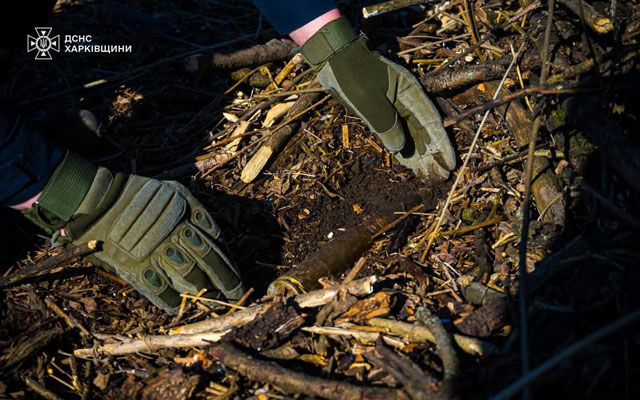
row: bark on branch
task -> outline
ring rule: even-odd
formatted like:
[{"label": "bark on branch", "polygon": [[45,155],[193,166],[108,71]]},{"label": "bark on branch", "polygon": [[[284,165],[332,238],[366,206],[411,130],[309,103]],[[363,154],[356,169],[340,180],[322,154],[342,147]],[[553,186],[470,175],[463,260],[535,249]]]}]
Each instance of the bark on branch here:
[{"label": "bark on branch", "polygon": [[294,42],[288,39],[274,39],[262,45],[257,45],[250,48],[241,50],[228,54],[222,54],[218,53],[206,55],[199,54],[191,56],[185,59],[184,63],[185,71],[190,72],[201,71],[211,69],[233,69],[240,68],[252,65],[259,65],[271,62],[283,60],[290,57],[296,45]]},{"label": "bark on branch", "polygon": [[591,5],[582,0],[561,0],[559,1],[569,9],[581,19],[595,32],[599,34],[605,34],[611,32],[614,28],[611,19],[601,14]]},{"label": "bark on branch", "polygon": [[288,393],[299,393],[309,396],[340,400],[385,400],[389,399],[410,400],[403,390],[373,387],[364,387],[337,380],[329,380],[290,370],[283,367],[274,362],[270,362],[257,359],[228,343],[221,343],[210,348],[207,352],[227,367],[234,370],[248,379],[271,384]]},{"label": "bark on branch", "polygon": [[73,248],[64,250],[59,254],[43,259],[37,263],[20,270],[5,278],[0,278],[0,288],[4,288],[19,282],[25,279],[33,277],[42,274],[55,268],[61,264],[74,258],[87,255],[99,250],[100,242],[96,240],[92,240],[87,243],[77,246]]},{"label": "bark on branch", "polygon": [[[164,348],[201,347],[218,341],[232,328],[242,326],[252,321],[267,310],[270,304],[261,304],[213,319],[203,321],[196,323],[175,328],[170,331],[170,335],[148,335],[138,339],[131,339],[123,340],[121,336],[116,335],[108,336],[98,334],[101,338],[119,340],[115,343],[106,344],[93,348],[75,350],[74,354],[79,357],[90,357],[95,354],[107,353],[113,355],[119,355],[140,352],[152,352]],[[295,297],[294,299],[300,308],[317,307],[328,303],[342,290],[357,296],[367,295],[373,293],[373,285],[378,279],[374,276],[370,276],[349,283],[307,293]]]}]

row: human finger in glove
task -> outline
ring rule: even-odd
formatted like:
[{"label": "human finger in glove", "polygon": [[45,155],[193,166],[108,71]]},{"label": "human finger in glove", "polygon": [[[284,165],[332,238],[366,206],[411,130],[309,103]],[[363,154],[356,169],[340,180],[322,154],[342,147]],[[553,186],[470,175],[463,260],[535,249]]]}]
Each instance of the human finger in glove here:
[{"label": "human finger in glove", "polygon": [[439,181],[447,179],[450,173],[455,167],[455,154],[436,108],[424,92],[418,81],[410,72],[369,49],[367,38],[356,33],[346,18],[341,17],[326,24],[305,41],[301,52],[313,68],[317,70],[319,80],[323,87],[366,122],[388,150],[393,153],[400,164],[412,170],[419,176],[428,181]]},{"label": "human finger in glove", "polygon": [[36,204],[22,213],[51,234],[64,228],[66,243],[78,244],[93,239],[103,241],[103,250],[92,255],[90,261],[116,273],[157,306],[170,314],[176,314],[181,302],[180,293],[185,292],[195,295],[205,287],[209,295],[238,300],[245,292],[237,270],[221,250],[219,227],[206,210],[183,185],[173,181],[163,181],[121,173],[114,174],[106,168],[97,167],[72,152],[68,152],[45,187]]}]

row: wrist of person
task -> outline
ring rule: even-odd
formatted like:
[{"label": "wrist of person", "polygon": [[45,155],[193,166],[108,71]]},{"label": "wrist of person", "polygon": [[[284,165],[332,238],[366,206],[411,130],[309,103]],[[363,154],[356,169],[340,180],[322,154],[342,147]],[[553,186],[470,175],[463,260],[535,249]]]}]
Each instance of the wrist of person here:
[{"label": "wrist of person", "polygon": [[290,38],[298,45],[301,46],[305,44],[307,40],[313,36],[319,30],[328,23],[340,18],[342,16],[339,10],[335,8],[318,17],[299,28],[289,34]]},{"label": "wrist of person", "polygon": [[22,203],[10,206],[9,207],[16,210],[20,211],[28,209],[32,207],[35,202],[39,199],[42,194],[42,191],[40,192],[30,199]]}]

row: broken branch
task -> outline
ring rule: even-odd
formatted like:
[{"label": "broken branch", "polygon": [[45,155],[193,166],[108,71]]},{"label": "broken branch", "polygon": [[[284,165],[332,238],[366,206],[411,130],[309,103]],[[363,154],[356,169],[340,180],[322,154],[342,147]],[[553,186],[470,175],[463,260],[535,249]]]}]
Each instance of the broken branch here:
[{"label": "broken branch", "polygon": [[10,286],[28,278],[35,277],[51,270],[63,263],[77,257],[81,257],[92,253],[98,251],[101,244],[102,243],[96,240],[92,240],[84,244],[80,245],[73,248],[64,250],[59,254],[46,258],[35,264],[27,267],[14,273],[8,277],[0,279],[0,288],[4,288]]},{"label": "broken branch", "polygon": [[255,46],[228,54],[223,54],[217,53],[206,55],[198,54],[187,57],[184,62],[184,67],[186,72],[191,72],[202,71],[212,69],[231,69],[240,68],[252,65],[261,65],[270,62],[278,61],[286,59],[290,56],[296,45],[292,40],[286,39],[273,39],[265,44]]},{"label": "broken branch", "polygon": [[402,390],[372,387],[357,386],[346,382],[320,378],[287,369],[274,362],[264,361],[251,356],[228,343],[222,343],[210,348],[208,353],[223,364],[249,379],[271,384],[288,393],[300,393],[308,396],[339,400],[351,400],[355,399],[366,400],[384,400],[388,399],[409,400],[408,396]]}]

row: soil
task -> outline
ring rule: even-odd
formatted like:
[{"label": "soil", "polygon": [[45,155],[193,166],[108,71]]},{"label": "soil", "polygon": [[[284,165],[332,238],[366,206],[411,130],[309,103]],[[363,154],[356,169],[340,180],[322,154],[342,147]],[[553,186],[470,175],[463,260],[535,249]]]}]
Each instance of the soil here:
[{"label": "soil", "polygon": [[[327,243],[342,231],[360,224],[373,218],[384,218],[391,221],[399,217],[395,212],[406,211],[420,203],[425,204],[424,212],[434,209],[439,199],[446,195],[447,183],[426,185],[414,176],[406,180],[397,178],[397,174],[391,168],[377,168],[372,165],[381,165],[382,157],[365,155],[362,162],[356,162],[352,165],[340,186],[327,188],[338,196],[332,197],[326,196],[306,197],[299,207],[291,209],[288,214],[293,222],[290,227],[297,232],[297,241],[289,244],[285,251],[293,254],[296,262],[304,259],[309,253]],[[300,219],[297,215],[304,215],[304,209],[311,211],[308,218]]]}]

